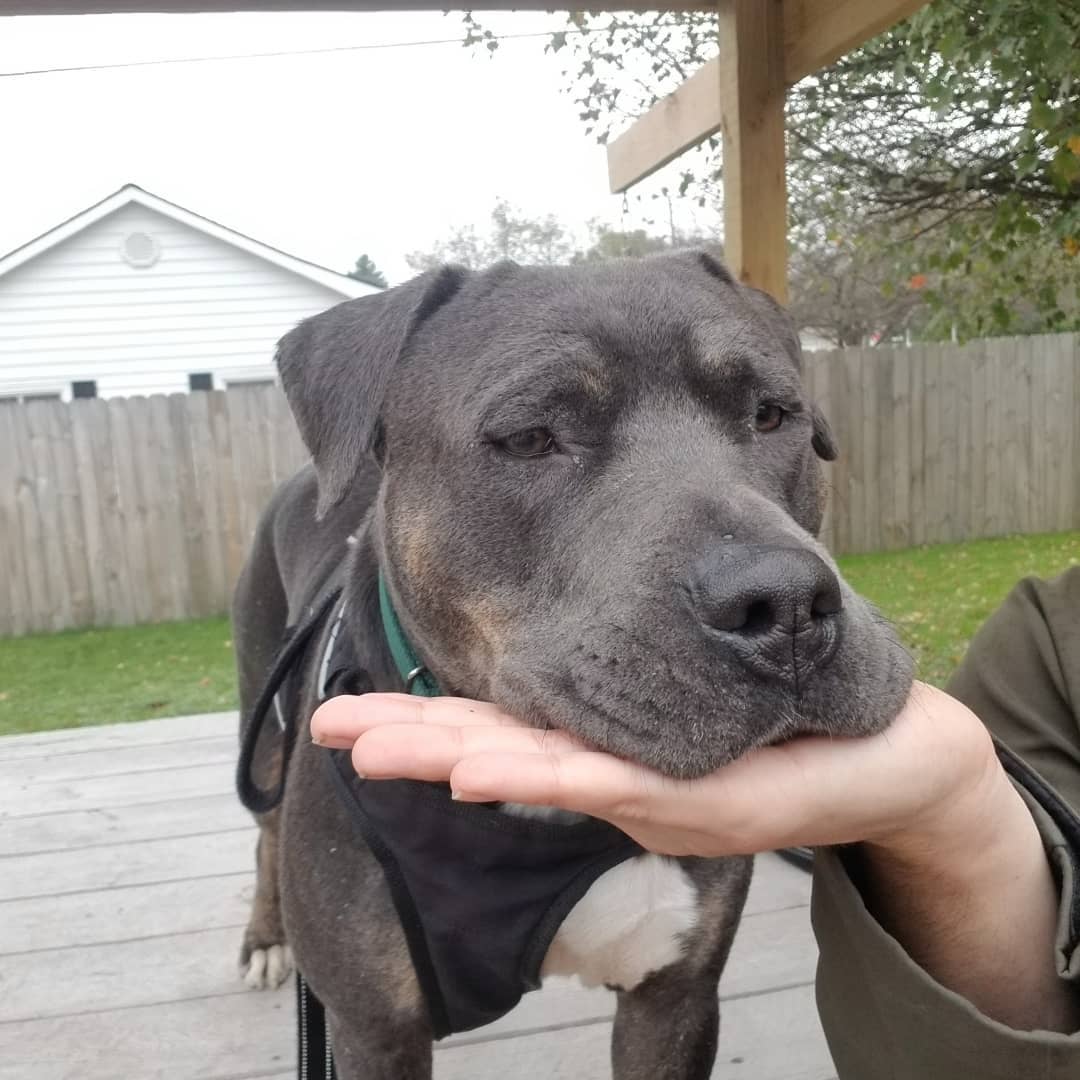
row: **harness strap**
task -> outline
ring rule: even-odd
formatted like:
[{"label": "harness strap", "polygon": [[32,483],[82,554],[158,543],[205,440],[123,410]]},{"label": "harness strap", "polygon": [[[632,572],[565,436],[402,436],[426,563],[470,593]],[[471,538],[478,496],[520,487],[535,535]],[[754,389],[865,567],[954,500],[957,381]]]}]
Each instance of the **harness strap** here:
[{"label": "harness strap", "polygon": [[236,782],[240,801],[251,813],[264,814],[277,807],[283,798],[288,765],[295,744],[297,721],[296,710],[287,710],[283,720],[283,748],[280,778],[275,786],[268,790],[261,789],[255,782],[252,773],[255,750],[278,691],[315,632],[332,609],[342,591],[340,586],[331,590],[305,620],[298,624],[280,649],[246,724],[241,745]]},{"label": "harness strap", "polygon": [[[338,1080],[324,1007],[301,974],[297,971],[298,1080]],[[384,578],[380,572],[378,580],[380,612],[385,638],[395,665],[405,685],[407,693],[425,696],[438,696],[439,688],[409,642],[393,607]],[[316,692],[320,702],[347,690],[339,689],[339,684],[355,674],[335,664],[335,654],[344,614],[343,603],[331,627],[318,668]],[[284,649],[259,702],[269,694],[272,698],[299,652],[295,651],[286,657]],[[390,879],[397,870],[377,835],[367,835],[366,839]],[[328,596],[323,605],[296,634],[305,631],[309,634],[332,607],[341,590],[337,590]],[[341,794],[348,800],[347,783],[327,755],[325,760]],[[424,952],[418,967],[422,976],[434,981],[434,976]],[[414,915],[413,933],[419,924]],[[280,799],[281,787],[275,796]]]}]

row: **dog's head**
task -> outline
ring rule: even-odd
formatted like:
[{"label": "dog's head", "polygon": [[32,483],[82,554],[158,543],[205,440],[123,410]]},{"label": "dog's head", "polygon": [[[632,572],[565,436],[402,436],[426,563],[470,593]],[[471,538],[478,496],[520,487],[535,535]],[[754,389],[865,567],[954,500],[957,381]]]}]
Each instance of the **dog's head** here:
[{"label": "dog's head", "polygon": [[322,512],[342,498],[366,455],[373,454],[384,471],[373,527],[382,569],[407,632],[445,691],[490,699],[532,723],[563,727],[604,749],[679,776],[703,775],[748,750],[801,732],[868,733],[884,727],[898,711],[911,681],[911,662],[884,622],[845,583],[816,537],[825,495],[817,459],[836,456],[828,426],[801,387],[799,342],[784,312],[764,294],[740,285],[708,254],[693,252],[628,262],[553,269],[500,265],[482,274],[446,267],[378,296],[351,301],[304,323],[284,338],[278,354],[282,380],[318,471]]}]

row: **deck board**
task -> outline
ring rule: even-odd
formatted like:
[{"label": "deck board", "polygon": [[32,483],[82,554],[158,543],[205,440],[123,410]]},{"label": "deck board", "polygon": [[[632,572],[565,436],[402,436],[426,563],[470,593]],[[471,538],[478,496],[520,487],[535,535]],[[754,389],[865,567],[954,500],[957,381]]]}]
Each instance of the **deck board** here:
[{"label": "deck board", "polygon": [[[253,885],[254,830],[232,793],[236,721],[233,713],[0,738],[0,987],[0,1080],[113,1080],[117,1077],[178,1080],[285,1080],[293,1076],[292,986],[262,994],[246,991],[236,977],[235,956]],[[759,858],[748,906],[721,988],[723,1034],[713,1080],[832,1080],[834,1072],[814,1008],[813,979],[817,952],[809,926],[807,876],[772,856]],[[598,1079],[610,1076],[608,1052],[614,997],[568,980],[555,980],[496,1023],[437,1045],[435,1080]]]},{"label": "deck board", "polygon": [[0,856],[88,849],[129,844],[141,841],[214,833],[233,828],[251,828],[251,818],[238,802],[234,790],[215,795],[174,799],[168,797],[143,804],[136,812],[118,813],[114,810],[86,809],[41,814],[10,819],[0,816]]}]

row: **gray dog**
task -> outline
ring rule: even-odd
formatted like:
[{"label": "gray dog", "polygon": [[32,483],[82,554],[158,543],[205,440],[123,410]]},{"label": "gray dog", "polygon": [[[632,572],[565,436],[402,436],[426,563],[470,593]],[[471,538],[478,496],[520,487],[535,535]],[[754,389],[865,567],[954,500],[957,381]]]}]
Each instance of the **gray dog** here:
[{"label": "gray dog", "polygon": [[[304,735],[339,639],[350,642],[348,690],[404,688],[387,636],[391,619],[443,693],[489,700],[536,726],[564,728],[595,746],[679,778],[699,777],[758,747],[807,732],[862,736],[883,729],[898,712],[911,682],[911,662],[881,618],[848,587],[816,538],[825,494],[817,459],[836,456],[828,426],[801,388],[799,343],[785,314],[768,296],[739,284],[708,253],[688,252],[637,261],[564,268],[524,268],[507,262],[480,274],[446,266],[378,296],[350,301],[303,323],[284,338],[277,353],[281,379],[314,464],[279,490],[262,520],[236,595],[234,618],[244,716],[250,715],[284,635],[318,608],[338,616],[318,624],[277,704],[299,735],[291,762],[289,736],[259,738],[251,773],[265,788],[287,764],[284,803],[259,815],[258,887],[241,957],[250,985],[275,985],[287,974],[290,946],[307,981],[325,1005],[339,1076],[346,1080],[420,1080],[432,1074],[431,1039],[496,1017],[547,973],[575,974],[618,993],[612,1060],[617,1080],[707,1078],[717,1048],[719,979],[749,885],[751,859],[669,859],[646,854],[600,822],[449,803],[438,784],[363,781]],[[536,899],[528,869],[505,872],[517,849],[535,846],[538,829],[561,867],[583,865]]]}]

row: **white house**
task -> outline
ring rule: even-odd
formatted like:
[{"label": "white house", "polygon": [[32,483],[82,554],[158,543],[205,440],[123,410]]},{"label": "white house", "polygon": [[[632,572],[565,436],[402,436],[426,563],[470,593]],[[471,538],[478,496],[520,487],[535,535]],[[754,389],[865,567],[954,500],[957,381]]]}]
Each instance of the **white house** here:
[{"label": "white house", "polygon": [[378,291],[374,288],[271,247],[130,184],[0,259],[0,399],[126,395],[214,388],[274,378],[273,351],[277,339],[301,319],[347,299]]}]

